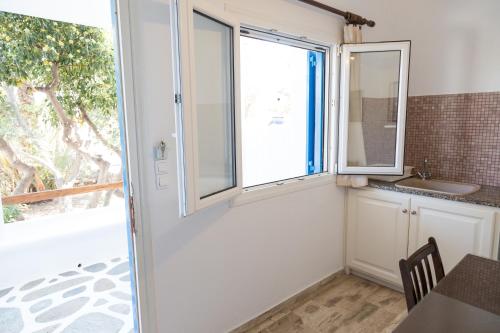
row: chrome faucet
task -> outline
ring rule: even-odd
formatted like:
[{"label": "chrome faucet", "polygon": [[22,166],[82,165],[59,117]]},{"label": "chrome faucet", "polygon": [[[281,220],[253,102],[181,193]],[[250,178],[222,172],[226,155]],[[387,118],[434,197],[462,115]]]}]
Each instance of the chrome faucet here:
[{"label": "chrome faucet", "polygon": [[417,173],[422,180],[426,180],[431,178],[432,175],[428,167],[428,163],[429,164],[427,157],[425,160],[424,158],[424,165],[422,171],[417,172]]}]

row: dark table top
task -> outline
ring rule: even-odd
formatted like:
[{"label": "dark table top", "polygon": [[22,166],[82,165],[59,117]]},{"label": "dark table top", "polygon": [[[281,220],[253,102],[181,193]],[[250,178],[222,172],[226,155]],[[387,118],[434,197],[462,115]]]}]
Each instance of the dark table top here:
[{"label": "dark table top", "polygon": [[493,313],[500,316],[500,262],[468,254],[464,257],[450,273],[441,280],[433,291],[452,298]]},{"label": "dark table top", "polygon": [[471,255],[466,255],[448,275],[443,278],[433,290],[409,313],[407,318],[393,331],[397,333],[426,332],[430,333],[437,332],[451,332],[462,333],[469,332],[500,333],[500,262]]}]

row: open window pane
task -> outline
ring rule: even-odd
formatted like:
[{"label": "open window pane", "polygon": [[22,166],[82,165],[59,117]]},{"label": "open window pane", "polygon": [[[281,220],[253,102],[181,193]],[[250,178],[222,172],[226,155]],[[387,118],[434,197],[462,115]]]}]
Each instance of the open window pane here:
[{"label": "open window pane", "polygon": [[236,186],[234,126],[233,64],[233,28],[225,24],[194,11],[194,46],[196,77],[196,103],[198,138],[199,196],[203,198]]},{"label": "open window pane", "polygon": [[353,44],[344,44],[342,50],[341,65],[339,129],[339,141],[338,174],[402,174],[403,170],[405,121],[410,43],[406,41],[400,42]]},{"label": "open window pane", "polygon": [[218,203],[229,200],[241,192],[241,168],[239,111],[240,107],[239,90],[239,35],[240,25],[238,21],[226,12],[206,1],[177,1],[176,15],[179,38],[174,50],[178,55],[178,70],[175,74],[176,92],[176,106],[179,141],[180,181],[181,198],[180,203],[181,215],[186,216]]},{"label": "open window pane", "polygon": [[400,51],[383,51],[379,52],[353,52],[350,57],[349,114],[349,135],[347,155],[347,165],[351,167],[364,166],[395,166],[398,98]]},{"label": "open window pane", "polygon": [[241,50],[242,147],[243,188],[324,172],[324,92],[325,52],[308,49],[277,42],[242,36],[240,40]]}]

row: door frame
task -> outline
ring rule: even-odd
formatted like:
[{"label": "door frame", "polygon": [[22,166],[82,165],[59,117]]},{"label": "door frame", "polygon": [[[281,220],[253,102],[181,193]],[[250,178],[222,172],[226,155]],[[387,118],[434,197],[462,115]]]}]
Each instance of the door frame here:
[{"label": "door frame", "polygon": [[134,21],[130,0],[111,0],[112,13],[115,24],[114,38],[116,38],[116,58],[118,62],[121,84],[120,88],[122,100],[121,107],[122,111],[123,131],[125,149],[127,177],[128,194],[133,196],[133,210],[130,210],[130,204],[128,203],[129,212],[134,212],[134,224],[132,228],[130,218],[127,219],[129,240],[129,253],[134,252],[134,274],[136,297],[135,303],[137,314],[133,320],[137,320],[138,332],[157,332],[156,308],[154,275],[152,258],[153,258],[151,230],[149,223],[144,223],[147,219],[147,211],[142,206],[143,190],[140,182],[142,162],[144,157],[139,145],[141,134],[140,118],[138,112],[137,88],[134,84],[135,74],[134,70],[133,37],[131,26]]}]

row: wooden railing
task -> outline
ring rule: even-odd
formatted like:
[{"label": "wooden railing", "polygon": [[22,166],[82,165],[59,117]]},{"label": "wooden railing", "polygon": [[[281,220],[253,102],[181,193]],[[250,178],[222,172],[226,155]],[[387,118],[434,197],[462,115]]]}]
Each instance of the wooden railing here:
[{"label": "wooden railing", "polygon": [[114,182],[116,183],[96,184],[77,187],[60,189],[37,192],[27,193],[18,195],[8,196],[2,197],[2,205],[9,205],[31,203],[62,197],[87,193],[110,190],[119,189],[123,188],[123,182]]}]

